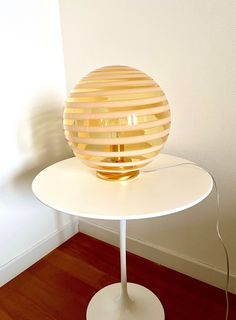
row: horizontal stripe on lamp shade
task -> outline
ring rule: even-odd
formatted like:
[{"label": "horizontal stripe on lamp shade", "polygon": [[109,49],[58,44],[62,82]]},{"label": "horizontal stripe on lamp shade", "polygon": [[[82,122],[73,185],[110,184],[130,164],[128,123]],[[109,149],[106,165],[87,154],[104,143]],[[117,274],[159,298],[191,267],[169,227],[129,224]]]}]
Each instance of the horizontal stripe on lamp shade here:
[{"label": "horizontal stripe on lamp shade", "polygon": [[75,155],[81,159],[84,163],[97,170],[98,176],[110,180],[125,180],[137,175],[140,168],[149,163],[159,153],[168,137],[170,126],[170,112],[167,100],[164,93],[156,82],[144,73],[136,69],[125,66],[111,66],[98,69],[90,73],[85,77],[72,89],[70,94],[66,101],[66,105],[64,111],[64,124],[65,136]]}]

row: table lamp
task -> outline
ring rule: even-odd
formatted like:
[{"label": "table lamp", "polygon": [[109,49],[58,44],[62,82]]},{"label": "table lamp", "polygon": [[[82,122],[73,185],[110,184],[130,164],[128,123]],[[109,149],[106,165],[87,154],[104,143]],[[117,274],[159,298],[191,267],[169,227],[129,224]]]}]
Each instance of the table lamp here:
[{"label": "table lamp", "polygon": [[168,137],[170,126],[170,113],[168,103],[164,93],[158,84],[151,78],[144,73],[136,69],[125,66],[106,66],[91,72],[80,81],[71,91],[66,101],[66,105],[64,111],[64,123],[65,136],[75,156],[79,158],[88,166],[96,169],[97,176],[103,179],[115,181],[124,181],[135,177],[139,174],[139,170],[153,159],[160,151]]}]

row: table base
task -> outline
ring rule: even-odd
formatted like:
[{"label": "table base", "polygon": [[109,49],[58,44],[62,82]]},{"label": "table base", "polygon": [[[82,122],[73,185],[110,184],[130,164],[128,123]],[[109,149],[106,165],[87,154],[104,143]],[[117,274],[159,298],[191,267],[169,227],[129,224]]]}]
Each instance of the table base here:
[{"label": "table base", "polygon": [[128,283],[128,293],[131,300],[132,301],[122,300],[121,295],[121,283],[117,283],[107,286],[96,293],[91,300],[88,306],[87,311],[87,320],[147,320],[164,320],[164,310],[162,305],[160,301],[153,292],[146,288],[138,284]]}]

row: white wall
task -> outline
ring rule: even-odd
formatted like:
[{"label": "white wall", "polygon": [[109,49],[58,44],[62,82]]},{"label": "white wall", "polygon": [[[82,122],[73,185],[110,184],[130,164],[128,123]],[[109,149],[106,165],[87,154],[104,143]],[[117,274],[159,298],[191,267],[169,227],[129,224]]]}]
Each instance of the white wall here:
[{"label": "white wall", "polygon": [[[0,102],[1,114],[0,137],[1,150],[0,165],[0,285],[7,281],[75,232],[70,228],[72,221],[68,216],[57,214],[52,210],[39,203],[34,197],[31,190],[31,183],[34,176],[45,166],[70,155],[63,134],[61,121],[62,115],[62,106],[65,95],[65,82],[63,57],[58,0],[32,0],[10,0],[0,2],[0,81],[1,95]],[[19,259],[25,256],[23,263]],[[39,245],[41,250],[36,251]]]},{"label": "white wall", "polygon": [[[121,64],[132,66],[140,69],[156,79],[167,95],[172,112],[172,131],[164,151],[196,162],[213,173],[220,189],[221,199],[221,225],[222,233],[230,253],[232,274],[236,276],[236,239],[235,235],[236,215],[235,187],[236,173],[235,167],[236,159],[236,139],[235,120],[236,116],[234,87],[236,70],[233,40],[235,33],[235,19],[236,11],[232,0],[225,1],[219,0],[208,1],[184,0],[99,0],[61,0],[60,4],[67,84],[69,91],[79,79],[93,69],[104,65]],[[225,257],[215,232],[216,214],[215,199],[213,195],[196,207],[172,216],[143,221],[132,222],[128,223],[128,235],[147,241],[177,255],[215,269],[220,270],[225,269]],[[100,224],[117,229],[117,223],[99,222]],[[195,271],[185,270],[179,270],[198,277]],[[203,276],[202,280],[208,281]]]}]

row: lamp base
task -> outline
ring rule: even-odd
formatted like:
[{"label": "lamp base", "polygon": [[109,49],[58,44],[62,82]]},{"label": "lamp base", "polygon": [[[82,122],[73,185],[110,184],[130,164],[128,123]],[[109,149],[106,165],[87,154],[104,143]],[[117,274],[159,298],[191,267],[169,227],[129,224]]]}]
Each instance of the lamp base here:
[{"label": "lamp base", "polygon": [[139,170],[134,170],[136,171],[123,172],[121,173],[117,172],[113,172],[97,171],[96,174],[99,178],[110,181],[126,181],[134,178],[139,175]]},{"label": "lamp base", "polygon": [[128,283],[128,293],[132,302],[126,303],[122,302],[121,295],[121,283],[118,283],[107,286],[96,293],[91,300],[88,306],[86,320],[98,320],[96,319],[108,320],[164,320],[164,310],[161,303],[154,293],[153,293],[148,289],[140,285]]}]

